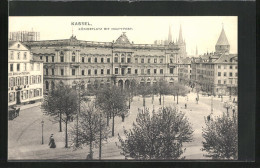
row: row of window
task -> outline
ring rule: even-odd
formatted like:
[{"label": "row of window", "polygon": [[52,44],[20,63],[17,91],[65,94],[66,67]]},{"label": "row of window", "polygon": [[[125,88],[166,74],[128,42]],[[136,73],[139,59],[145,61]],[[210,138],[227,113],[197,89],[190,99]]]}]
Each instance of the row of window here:
[{"label": "row of window", "polygon": [[[218,69],[221,69],[222,67],[222,66],[224,67],[222,68],[227,69],[227,65],[222,65],[221,67],[221,65],[218,65]],[[231,65],[230,64],[229,69],[233,69],[233,65]],[[235,69],[237,69],[237,65],[235,65]]]},{"label": "row of window", "polygon": [[237,84],[237,80],[235,78],[234,82],[235,83],[233,83],[233,79],[229,79],[229,81],[228,79],[229,83],[227,83],[227,80],[223,80],[223,83],[222,80],[218,80],[218,84],[232,84]]},{"label": "row of window", "polygon": [[42,76],[40,75],[36,75],[34,76],[30,76],[14,77],[10,77],[9,80],[9,87],[11,87],[23,85],[27,85],[38,84],[42,82]]},{"label": "row of window", "polygon": [[[90,75],[92,74],[92,70],[90,69],[88,69],[87,72],[85,70],[81,70],[81,74],[82,76],[86,75]],[[123,69],[121,69],[121,73],[122,75],[124,74],[131,74],[131,68],[127,68],[127,73],[125,73],[125,70]],[[71,71],[73,76],[76,75],[76,69],[72,69],[72,71]],[[64,69],[61,69],[60,71],[60,75],[63,76],[64,76]],[[115,74],[119,74],[119,68],[115,68]],[[170,74],[173,74],[174,72],[174,68],[170,68]],[[105,71],[103,70],[105,69],[100,69],[100,74],[103,75]],[[47,69],[46,68],[45,75],[49,75],[49,70]],[[106,73],[107,74],[109,75],[111,73],[109,68],[108,70],[107,68]],[[98,69],[95,69],[94,72],[95,75],[99,74],[98,73]],[[147,74],[151,74],[151,69],[147,69]],[[50,75],[55,75],[55,69],[52,69],[52,74]],[[135,69],[135,74],[138,74],[138,69]],[[144,69],[141,69],[141,74],[144,74]],[[154,69],[154,74],[157,74],[157,69]],[[160,69],[160,74],[163,74],[163,69]]]},{"label": "row of window", "polygon": [[[27,71],[33,71],[34,69],[34,65],[36,64],[30,64],[31,66],[29,70],[27,65],[30,63],[18,63],[17,62],[15,67],[15,64],[13,63],[11,63],[10,66],[10,72],[14,72]],[[40,69],[40,65],[38,62],[36,69],[38,72]],[[14,68],[16,67],[16,69]]]},{"label": "row of window", "polygon": [[[22,58],[21,59],[22,55],[21,57],[21,52],[17,52],[16,54],[17,58],[17,60],[21,60]],[[14,60],[14,51],[11,51],[10,56],[10,60]],[[23,60],[26,60],[27,58],[27,52],[24,52],[23,55]]]},{"label": "row of window", "polygon": [[[229,77],[232,77],[233,75],[233,73],[231,71],[229,74]],[[223,76],[227,76],[227,73],[225,72],[224,71]],[[221,72],[218,72],[218,76],[221,76]],[[236,78],[237,76],[237,71],[235,74]]]},{"label": "row of window", "polygon": [[[38,88],[40,89],[32,89],[28,90],[20,91],[20,96],[21,100],[25,100],[29,98],[32,98],[42,96],[42,88]],[[14,102],[16,99],[17,94],[16,92],[12,92],[10,93],[9,94],[9,103]]]}]

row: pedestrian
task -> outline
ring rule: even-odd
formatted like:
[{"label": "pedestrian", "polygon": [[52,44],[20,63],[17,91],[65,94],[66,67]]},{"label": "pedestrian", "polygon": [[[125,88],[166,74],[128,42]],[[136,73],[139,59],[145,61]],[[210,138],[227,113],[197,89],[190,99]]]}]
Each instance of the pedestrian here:
[{"label": "pedestrian", "polygon": [[159,102],[161,105],[161,98],[159,98]]},{"label": "pedestrian", "polygon": [[53,135],[52,133],[50,137],[49,144],[50,148],[56,148],[55,140],[54,139]]},{"label": "pedestrian", "polygon": [[235,116],[235,109],[231,110],[233,111],[233,116]]},{"label": "pedestrian", "polygon": [[198,105],[198,98],[196,98],[196,101]]},{"label": "pedestrian", "polygon": [[122,122],[124,122],[125,116],[125,114],[123,112],[121,116],[122,118]]},{"label": "pedestrian", "polygon": [[187,104],[185,102],[185,109],[187,109]]},{"label": "pedestrian", "polygon": [[210,115],[207,116],[207,120],[209,123],[210,119]]},{"label": "pedestrian", "polygon": [[233,103],[235,103],[235,97],[233,100]]}]

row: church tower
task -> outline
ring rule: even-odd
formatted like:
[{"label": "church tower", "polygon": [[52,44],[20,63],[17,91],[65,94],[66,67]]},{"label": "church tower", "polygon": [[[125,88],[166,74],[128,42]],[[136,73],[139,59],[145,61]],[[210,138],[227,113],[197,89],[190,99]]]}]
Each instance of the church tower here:
[{"label": "church tower", "polygon": [[217,42],[215,46],[215,50],[217,54],[229,54],[230,49],[230,45],[227,38],[224,30],[224,26],[222,24],[222,30]]},{"label": "church tower", "polygon": [[171,30],[171,26],[169,26],[168,40],[168,44],[172,43],[172,37]]},{"label": "church tower", "polygon": [[180,24],[179,37],[177,43],[177,44],[180,49],[180,57],[182,58],[186,58],[186,54],[187,56],[186,51],[186,43],[184,39],[183,40],[182,32],[182,28]]}]

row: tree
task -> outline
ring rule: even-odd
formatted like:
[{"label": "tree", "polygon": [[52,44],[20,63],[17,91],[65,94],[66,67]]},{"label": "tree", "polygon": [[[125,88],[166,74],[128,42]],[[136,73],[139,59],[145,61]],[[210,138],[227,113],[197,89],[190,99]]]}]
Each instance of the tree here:
[{"label": "tree", "polygon": [[206,121],[205,120],[206,126],[203,130],[202,135],[204,139],[203,143],[203,147],[202,150],[207,152],[208,153],[205,157],[210,157],[213,159],[237,159],[238,155],[238,132],[237,117],[234,115],[230,117],[228,115],[224,114],[220,117],[216,117],[214,120]]},{"label": "tree", "polygon": [[98,106],[103,112],[107,117],[107,125],[109,125],[109,117],[111,113],[112,119],[112,136],[114,136],[114,127],[115,123],[114,122],[114,118],[117,116],[121,116],[121,115],[126,113],[127,109],[127,105],[126,104],[127,100],[127,96],[120,90],[122,89],[116,86],[111,86],[113,87],[106,87],[100,90],[98,94],[97,95],[96,102]]},{"label": "tree", "polygon": [[136,123],[133,123],[133,128],[128,131],[124,129],[124,139],[118,134],[119,141],[118,148],[122,150],[121,154],[128,158],[140,159],[144,160],[153,159],[179,159],[184,152],[182,144],[184,142],[192,142],[192,135],[193,131],[190,124],[187,119],[184,115],[184,113],[178,112],[175,108],[168,107],[160,109],[150,117],[150,113],[148,110],[138,113],[136,120]]},{"label": "tree", "polygon": [[[76,125],[75,127],[71,133],[73,138],[74,146],[75,149],[81,148],[85,145],[89,145],[89,154],[87,158],[92,159],[93,159],[93,146],[100,146],[100,150],[102,145],[102,141],[103,141],[107,140],[107,136],[109,131],[107,126],[100,111],[94,107],[94,106],[93,102],[89,103],[83,102],[81,108],[81,112],[79,115],[79,124],[78,129]],[[78,140],[77,137],[77,130],[78,132]],[[100,151],[100,155],[101,157],[101,149]],[[78,143],[78,145],[75,144]]]},{"label": "tree", "polygon": [[185,86],[177,82],[172,85],[170,85],[170,89],[169,89],[171,93],[174,97],[174,102],[175,100],[175,96],[177,96],[177,105],[178,103],[178,97],[179,95],[184,96],[188,93],[188,89],[187,86]]},{"label": "tree", "polygon": [[157,82],[155,86],[157,89],[155,89],[159,94],[160,96],[160,100],[159,98],[160,102],[160,106],[161,104],[161,96],[164,95],[170,94],[170,90],[169,83],[163,79],[160,79],[159,82]]},{"label": "tree", "polygon": [[150,86],[151,85],[139,84],[137,86],[137,93],[143,97],[143,105],[145,108],[145,100],[146,96],[152,93],[152,90]]},{"label": "tree", "polygon": [[76,114],[78,103],[77,99],[77,95],[73,89],[66,85],[58,85],[53,91],[49,92],[48,96],[46,96],[42,105],[43,110],[44,108],[44,113],[51,116],[54,116],[54,119],[60,121],[60,129],[61,127],[61,122],[65,122],[65,146],[67,149],[68,145],[68,133],[67,128],[68,122],[70,122],[72,117]]}]

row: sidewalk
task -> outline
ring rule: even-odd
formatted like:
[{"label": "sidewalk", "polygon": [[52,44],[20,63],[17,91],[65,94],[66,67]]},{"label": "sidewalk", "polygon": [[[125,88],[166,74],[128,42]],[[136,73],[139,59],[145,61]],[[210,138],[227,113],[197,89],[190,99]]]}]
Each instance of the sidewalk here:
[{"label": "sidewalk", "polygon": [[24,110],[34,107],[40,106],[41,104],[41,102],[35,102],[37,103],[23,105],[17,105],[16,108],[20,108],[20,110]]}]

